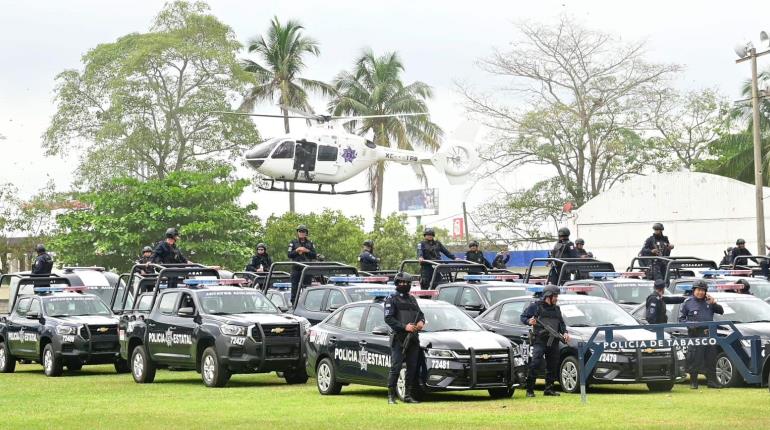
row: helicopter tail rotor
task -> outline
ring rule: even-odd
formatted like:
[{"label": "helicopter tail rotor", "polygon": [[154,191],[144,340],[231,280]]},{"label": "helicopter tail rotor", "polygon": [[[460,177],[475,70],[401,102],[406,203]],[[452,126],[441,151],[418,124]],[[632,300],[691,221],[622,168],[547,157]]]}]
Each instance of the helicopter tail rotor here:
[{"label": "helicopter tail rotor", "polygon": [[445,174],[450,184],[455,185],[464,183],[469,175],[480,163],[478,156],[475,150],[465,143],[456,142],[452,142],[443,147],[431,160],[435,168]]}]

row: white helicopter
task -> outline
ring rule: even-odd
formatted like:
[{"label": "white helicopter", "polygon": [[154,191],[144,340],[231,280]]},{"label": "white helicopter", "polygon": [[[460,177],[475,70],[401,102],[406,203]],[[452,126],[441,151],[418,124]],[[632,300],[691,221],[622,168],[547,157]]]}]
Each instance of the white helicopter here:
[{"label": "white helicopter", "polygon": [[[391,161],[407,165],[430,164],[445,174],[451,184],[463,184],[468,174],[478,165],[478,156],[472,148],[458,142],[451,142],[442,146],[441,150],[435,154],[381,147],[363,137],[347,132],[342,125],[346,122],[362,119],[422,115],[426,113],[359,116],[337,116],[312,114],[291,110],[294,114],[288,118],[314,121],[318,124],[300,132],[294,132],[262,142],[245,152],[244,156],[248,164],[264,176],[258,187],[264,190],[289,192],[288,183],[314,184],[318,186],[311,189],[296,188],[293,192],[320,194],[350,194],[365,193],[371,190],[336,191],[335,186],[365,170],[380,161]],[[219,112],[217,113],[277,118],[284,118],[284,115],[255,114],[236,112]]]}]

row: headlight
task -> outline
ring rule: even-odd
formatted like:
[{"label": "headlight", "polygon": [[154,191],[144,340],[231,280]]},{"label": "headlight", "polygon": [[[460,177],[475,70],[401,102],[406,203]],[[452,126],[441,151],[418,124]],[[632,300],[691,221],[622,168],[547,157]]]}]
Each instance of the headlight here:
[{"label": "headlight", "polygon": [[445,359],[449,359],[456,358],[456,354],[451,350],[435,349],[428,349],[426,355],[430,358]]},{"label": "headlight", "polygon": [[73,326],[60,325],[62,326],[56,326],[56,331],[58,335],[73,335],[77,333],[77,327]]},{"label": "headlight", "polygon": [[246,332],[246,327],[244,326],[225,324],[220,327],[220,331],[225,335],[234,336],[245,336]]}]

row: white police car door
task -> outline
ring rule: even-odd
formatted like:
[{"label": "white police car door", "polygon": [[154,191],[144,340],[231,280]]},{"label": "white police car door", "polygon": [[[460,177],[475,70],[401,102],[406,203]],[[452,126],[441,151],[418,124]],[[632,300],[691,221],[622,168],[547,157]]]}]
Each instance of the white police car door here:
[{"label": "white police car door", "polygon": [[361,361],[362,355],[362,350],[366,349],[366,343],[361,343],[363,339],[361,329],[364,313],[367,307],[366,305],[359,305],[346,308],[340,320],[336,344],[335,357],[338,358],[338,366],[337,370],[343,380],[361,382],[366,380],[366,374],[368,367],[365,363]]}]

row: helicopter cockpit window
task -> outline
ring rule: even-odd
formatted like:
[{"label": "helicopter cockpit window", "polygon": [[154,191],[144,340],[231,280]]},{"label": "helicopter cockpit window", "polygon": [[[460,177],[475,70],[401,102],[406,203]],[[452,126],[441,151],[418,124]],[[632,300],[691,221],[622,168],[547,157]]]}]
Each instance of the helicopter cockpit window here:
[{"label": "helicopter cockpit window", "polygon": [[275,151],[270,158],[277,159],[289,159],[293,158],[294,154],[294,141],[283,141],[280,145]]},{"label": "helicopter cockpit window", "polygon": [[336,161],[338,154],[338,148],[332,146],[320,145],[318,150],[317,161]]},{"label": "helicopter cockpit window", "polygon": [[370,140],[366,140],[366,141],[365,145],[370,148],[375,150],[376,146],[374,142]]},{"label": "helicopter cockpit window", "polygon": [[275,138],[264,142],[258,145],[246,154],[248,158],[253,159],[258,159],[267,158],[275,147],[281,140],[280,138]]}]

